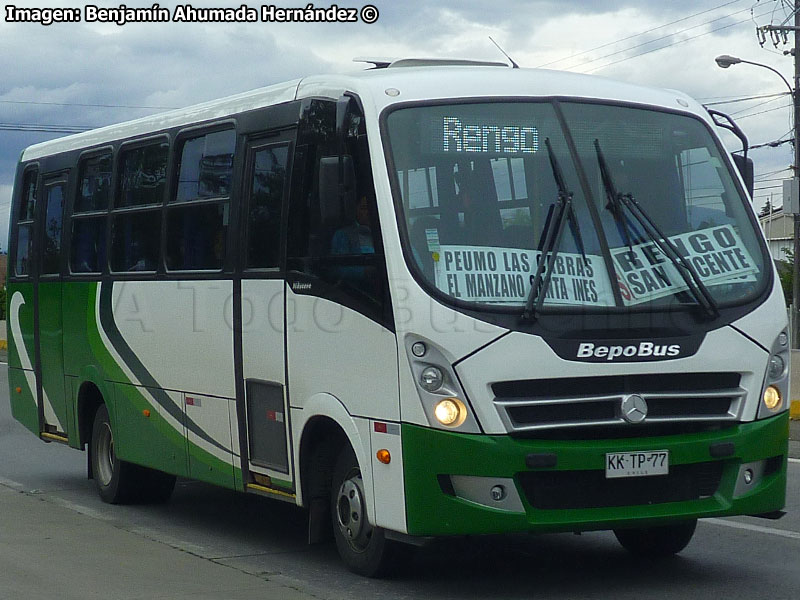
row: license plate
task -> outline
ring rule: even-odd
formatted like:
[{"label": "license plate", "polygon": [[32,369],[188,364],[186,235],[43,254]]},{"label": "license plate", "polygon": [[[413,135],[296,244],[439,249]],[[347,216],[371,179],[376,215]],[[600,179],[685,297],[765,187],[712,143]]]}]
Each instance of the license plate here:
[{"label": "license plate", "polygon": [[606,478],[618,478],[661,475],[669,474],[669,454],[667,450],[660,451],[650,451],[607,453],[606,458],[605,474]]}]

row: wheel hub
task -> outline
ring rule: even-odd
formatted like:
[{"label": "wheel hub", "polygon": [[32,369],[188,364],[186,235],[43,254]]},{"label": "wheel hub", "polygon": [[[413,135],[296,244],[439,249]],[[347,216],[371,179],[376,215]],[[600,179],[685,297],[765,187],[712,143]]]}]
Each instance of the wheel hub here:
[{"label": "wheel hub", "polygon": [[367,521],[362,487],[363,483],[360,473],[356,472],[342,482],[337,495],[336,507],[337,523],[341,533],[354,549],[363,549],[366,545],[372,532],[372,528]]},{"label": "wheel hub", "polygon": [[111,481],[113,477],[114,462],[115,458],[114,453],[114,445],[112,433],[109,425],[105,423],[100,432],[97,447],[97,459],[98,473],[96,474],[103,485],[108,485]]}]

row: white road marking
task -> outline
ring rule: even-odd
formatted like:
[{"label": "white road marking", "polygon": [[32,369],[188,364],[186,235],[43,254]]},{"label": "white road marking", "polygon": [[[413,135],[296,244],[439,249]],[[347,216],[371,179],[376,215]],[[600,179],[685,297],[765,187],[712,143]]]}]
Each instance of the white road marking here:
[{"label": "white road marking", "polygon": [[20,491],[24,488],[23,484],[17,482],[0,476],[0,485],[16,490]]},{"label": "white road marking", "polygon": [[73,502],[48,493],[46,499],[47,501],[57,505],[74,511],[78,513],[95,519],[109,522],[113,520],[112,517],[102,512],[83,505],[78,503]]},{"label": "white road marking", "polygon": [[788,460],[791,464],[792,463],[800,464],[800,459],[794,458],[788,458]]},{"label": "white road marking", "polygon": [[755,532],[768,534],[781,537],[800,540],[800,532],[791,531],[782,529],[772,528],[746,523],[715,518],[708,518],[701,521],[702,522]]}]

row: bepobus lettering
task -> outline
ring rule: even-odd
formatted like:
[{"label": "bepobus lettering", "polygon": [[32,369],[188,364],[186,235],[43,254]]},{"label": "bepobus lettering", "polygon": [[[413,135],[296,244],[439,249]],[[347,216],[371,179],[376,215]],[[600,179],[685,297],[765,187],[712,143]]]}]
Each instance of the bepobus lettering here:
[{"label": "bepobus lettering", "polygon": [[619,357],[634,358],[658,358],[675,357],[680,354],[681,348],[680,344],[661,345],[648,341],[643,341],[636,345],[626,345],[628,346],[615,345],[611,346],[599,345],[589,342],[580,343],[576,355],[577,358],[603,358],[608,361],[612,361]]}]

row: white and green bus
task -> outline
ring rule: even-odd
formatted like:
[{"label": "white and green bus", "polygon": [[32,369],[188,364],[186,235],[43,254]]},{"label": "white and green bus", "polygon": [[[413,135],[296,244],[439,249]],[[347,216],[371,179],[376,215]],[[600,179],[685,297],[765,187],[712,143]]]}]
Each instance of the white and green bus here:
[{"label": "white and green bus", "polygon": [[650,556],[673,554],[689,543],[698,518],[744,514],[778,518],[786,498],[789,340],[783,294],[748,198],[749,162],[726,152],[715,132],[717,123],[736,129],[684,94],[579,75],[461,62],[401,60],[355,74],[312,77],[31,146],[20,158],[13,195],[8,290],[10,396],[14,417],[43,440],[88,450],[88,468],[104,502],[166,501],[178,476],[284,500],[308,508],[310,542],[333,536],[347,567],[366,576],[383,573],[406,547],[440,536],[611,529],[629,551]]}]

